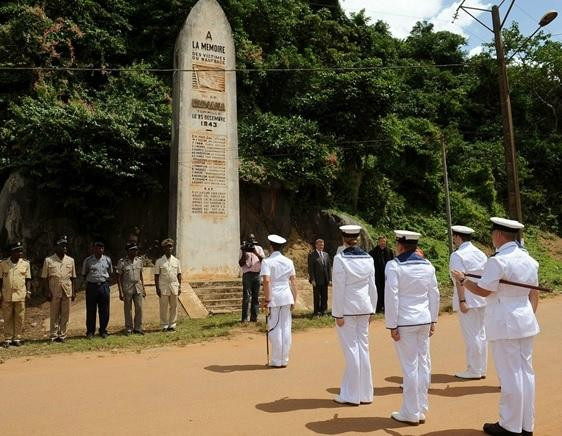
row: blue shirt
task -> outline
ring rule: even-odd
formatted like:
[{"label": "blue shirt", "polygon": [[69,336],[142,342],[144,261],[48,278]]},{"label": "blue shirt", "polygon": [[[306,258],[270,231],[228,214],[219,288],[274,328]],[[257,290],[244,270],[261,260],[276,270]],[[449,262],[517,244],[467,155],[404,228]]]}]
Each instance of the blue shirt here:
[{"label": "blue shirt", "polygon": [[102,255],[98,260],[93,254],[84,260],[82,268],[82,275],[86,277],[87,282],[97,283],[104,282],[108,281],[110,275],[113,271],[112,263],[110,258],[104,255]]}]

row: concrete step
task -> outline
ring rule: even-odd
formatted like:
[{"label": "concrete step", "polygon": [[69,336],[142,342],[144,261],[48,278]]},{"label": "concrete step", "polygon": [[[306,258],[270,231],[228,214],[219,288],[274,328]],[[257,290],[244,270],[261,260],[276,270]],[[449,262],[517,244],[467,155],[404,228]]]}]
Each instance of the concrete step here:
[{"label": "concrete step", "polygon": [[233,294],[242,295],[242,288],[234,288],[228,287],[230,288],[200,288],[194,290],[197,295],[201,297],[205,296],[216,295],[220,295]]},{"label": "concrete step", "polygon": [[242,283],[241,278],[240,280],[218,281],[191,281],[189,282],[192,287],[196,291],[201,288],[219,288],[238,287],[242,288]]},{"label": "concrete step", "polygon": [[228,299],[242,299],[242,293],[230,293],[224,292],[226,293],[216,293],[202,294],[198,294],[198,296],[202,302],[213,300]]}]

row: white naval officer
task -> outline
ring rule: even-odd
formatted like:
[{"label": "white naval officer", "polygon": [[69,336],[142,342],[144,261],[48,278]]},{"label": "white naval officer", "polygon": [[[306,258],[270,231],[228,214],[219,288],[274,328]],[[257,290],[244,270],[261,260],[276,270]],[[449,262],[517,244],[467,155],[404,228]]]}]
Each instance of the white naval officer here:
[{"label": "white naval officer", "polygon": [[467,279],[462,271],[453,271],[453,276],[471,292],[487,298],[485,322],[486,334],[492,348],[494,361],[501,385],[499,422],[484,424],[484,432],[493,435],[532,435],[534,424],[535,400],[535,378],[532,363],[533,337],[539,333],[539,327],[535,315],[538,303],[538,290],[500,282],[506,280],[533,286],[538,284],[538,263],[517,242],[517,233],[525,226],[517,221],[492,216],[492,242],[497,251],[494,256],[490,257],[485,265],[482,277],[477,283]]},{"label": "white naval officer", "polygon": [[[487,343],[484,322],[486,306],[486,299],[464,289],[463,284],[453,278],[454,290],[452,304],[453,311],[459,312],[459,320],[465,344],[466,364],[466,370],[455,374],[455,377],[463,379],[478,379],[485,378],[487,369]],[[457,248],[450,256],[449,271],[455,270],[468,274],[481,275],[488,257],[470,242],[474,233],[472,228],[460,225],[451,226],[453,237],[453,242]]]},{"label": "white naval officer", "polygon": [[337,331],[345,360],[345,371],[341,382],[340,393],[334,399],[337,403],[358,405],[371,403],[373,399],[373,386],[369,350],[369,324],[374,315],[377,301],[377,292],[375,282],[374,264],[370,255],[357,246],[361,227],[356,225],[346,225],[340,227],[346,248],[335,256],[333,261],[332,284],[333,299],[332,304],[332,315],[335,319]]},{"label": "white naval officer", "polygon": [[431,373],[431,365],[429,349],[429,337],[434,333],[439,311],[439,293],[434,267],[429,261],[416,252],[420,233],[403,230],[395,230],[397,257],[385,265],[385,323],[393,338],[403,373],[403,398],[401,409],[391,414],[392,419],[414,425],[425,422],[425,415],[429,409],[428,395]]},{"label": "white naval officer", "polygon": [[270,256],[262,261],[260,275],[263,281],[264,299],[264,305],[269,309],[268,330],[268,335],[271,346],[271,356],[270,367],[281,368],[287,367],[291,345],[291,330],[292,318],[291,314],[297,297],[296,275],[293,262],[280,252],[286,242],[286,238],[273,234],[268,236],[272,252]]}]

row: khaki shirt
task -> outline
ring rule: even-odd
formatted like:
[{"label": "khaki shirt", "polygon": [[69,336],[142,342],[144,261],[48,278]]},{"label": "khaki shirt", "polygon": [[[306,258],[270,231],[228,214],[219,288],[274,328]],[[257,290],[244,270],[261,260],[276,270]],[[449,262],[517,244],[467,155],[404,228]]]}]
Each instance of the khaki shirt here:
[{"label": "khaki shirt", "polygon": [[9,258],[0,263],[0,271],[2,279],[2,295],[5,302],[12,302],[25,301],[27,292],[26,285],[26,279],[31,279],[30,264],[27,260],[21,259],[15,264]]},{"label": "khaki shirt", "polygon": [[169,259],[164,255],[157,260],[154,269],[154,274],[159,276],[159,288],[162,295],[178,295],[179,286],[180,284],[176,275],[181,274],[181,268],[179,260],[175,257],[172,254]]},{"label": "khaki shirt", "polygon": [[143,265],[142,258],[136,256],[132,262],[128,256],[119,260],[115,271],[122,277],[123,292],[129,295],[138,294],[143,294],[143,287],[141,281],[141,276]]},{"label": "khaki shirt", "polygon": [[72,297],[72,279],[76,279],[76,273],[75,262],[73,258],[65,254],[61,260],[56,253],[51,256],[45,258],[42,269],[41,278],[48,279],[48,285],[52,296],[56,298],[62,296],[63,292],[68,297]]}]

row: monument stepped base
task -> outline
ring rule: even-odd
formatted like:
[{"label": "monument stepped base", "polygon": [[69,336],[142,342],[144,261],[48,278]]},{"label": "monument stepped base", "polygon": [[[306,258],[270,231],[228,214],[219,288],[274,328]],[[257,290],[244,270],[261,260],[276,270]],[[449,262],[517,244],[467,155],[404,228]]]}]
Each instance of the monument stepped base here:
[{"label": "monument stepped base", "polygon": [[[210,314],[216,314],[237,312],[241,311],[242,301],[242,284],[241,279],[232,279],[230,280],[190,280],[189,282],[195,293]],[[263,297],[260,295],[260,302]]]}]

